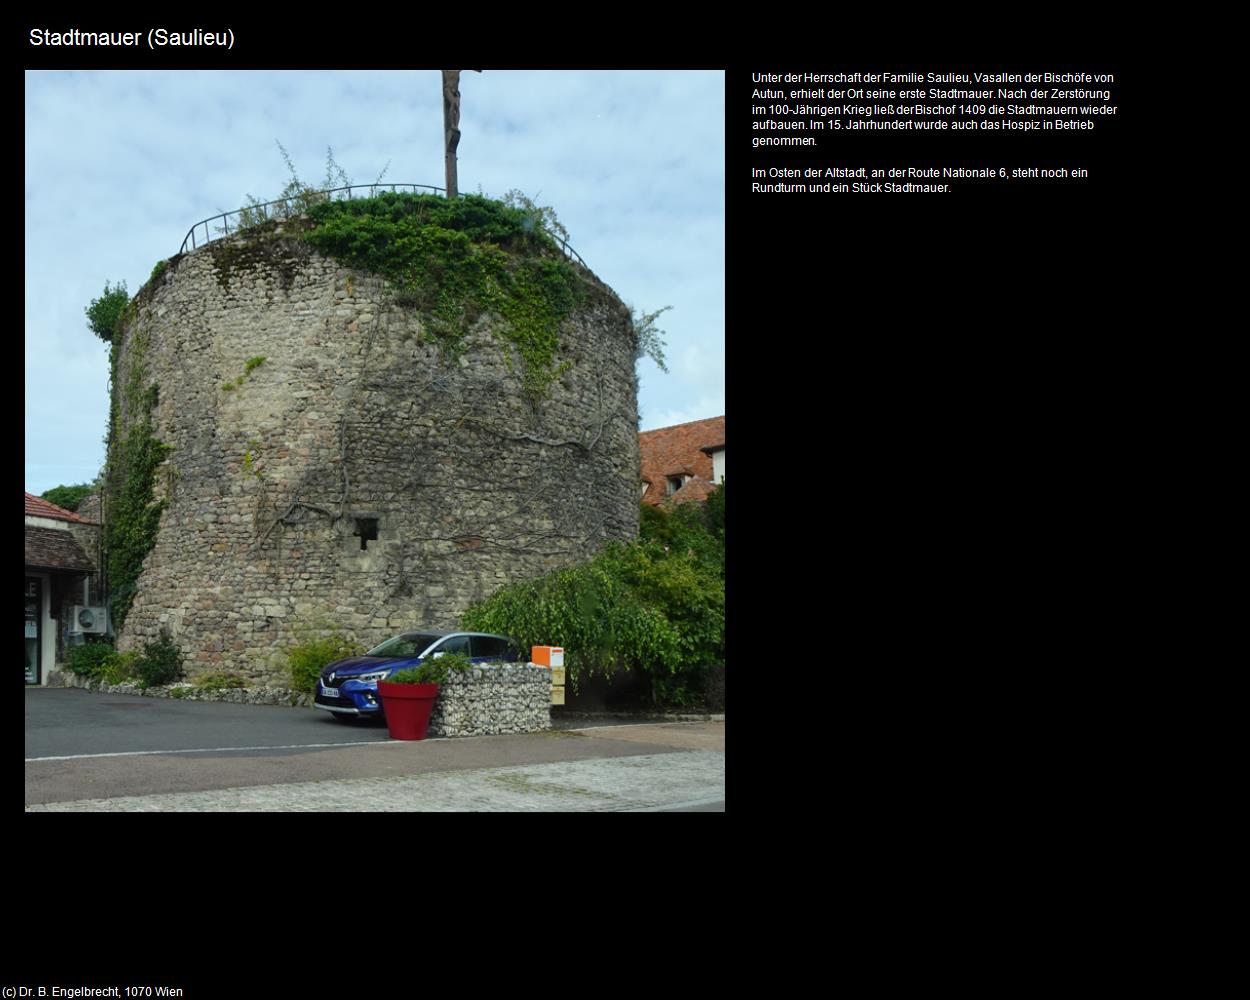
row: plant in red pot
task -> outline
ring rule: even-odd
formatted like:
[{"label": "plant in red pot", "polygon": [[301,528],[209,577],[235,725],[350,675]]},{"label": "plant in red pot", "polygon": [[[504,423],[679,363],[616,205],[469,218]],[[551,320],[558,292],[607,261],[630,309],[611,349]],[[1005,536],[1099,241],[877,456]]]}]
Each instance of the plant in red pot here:
[{"label": "plant in red pot", "polygon": [[436,653],[432,658],[415,667],[398,671],[385,681],[379,681],[377,687],[391,738],[399,740],[421,740],[426,737],[430,717],[441,686],[453,670],[460,671],[467,670],[472,664],[466,655],[458,653]]}]

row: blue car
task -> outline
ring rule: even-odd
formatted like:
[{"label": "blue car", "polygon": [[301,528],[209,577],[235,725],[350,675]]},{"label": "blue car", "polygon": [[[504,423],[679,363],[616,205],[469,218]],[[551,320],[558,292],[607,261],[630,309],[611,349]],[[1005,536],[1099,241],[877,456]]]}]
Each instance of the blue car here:
[{"label": "blue car", "polygon": [[475,663],[494,662],[515,662],[521,658],[515,642],[505,636],[468,632],[413,631],[392,637],[364,654],[337,661],[323,668],[317,684],[314,707],[331,713],[336,720],[346,722],[363,717],[381,717],[381,702],[377,692],[377,682],[404,668],[417,666],[425,659],[447,653],[464,653]]}]

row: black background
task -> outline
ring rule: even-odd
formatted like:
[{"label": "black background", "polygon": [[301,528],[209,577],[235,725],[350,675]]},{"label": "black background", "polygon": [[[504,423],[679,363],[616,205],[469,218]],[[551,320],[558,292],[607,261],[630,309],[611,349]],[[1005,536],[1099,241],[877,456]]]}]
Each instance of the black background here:
[{"label": "black background", "polygon": [[[735,479],[728,589],[737,725],[728,749],[735,815],[759,836],[819,813],[819,849],[879,856],[917,835],[932,849],[992,809],[1000,847],[1024,835],[1013,820],[1033,812],[1107,809],[1098,716],[1105,690],[1098,673],[1108,592],[1137,533],[1129,500],[1142,451],[1141,330],[1153,296],[1142,261],[1151,251],[1151,204],[1142,196],[1144,160],[1133,152],[1149,76],[1131,60],[1132,40],[1033,10],[1031,23],[1004,25],[1001,13],[930,29],[953,15],[930,12],[922,24],[884,7],[868,27],[781,9],[758,12],[767,32],[749,23],[675,31],[661,20],[615,12],[592,30],[583,13],[552,29],[519,15],[486,40],[468,11],[423,10],[421,24],[384,11],[371,18],[294,17],[280,24],[232,23],[239,40],[233,53],[34,50],[18,37],[26,68],[419,68],[442,64],[504,68],[720,68],[726,71],[727,410],[733,411]],[[750,195],[751,165],[825,163],[829,148],[751,150],[751,73],[856,70],[1113,72],[1119,115],[1092,130],[1027,134],[844,132],[835,165],[1084,165],[1091,173],[1084,183],[964,184],[948,195]],[[310,887],[324,846],[382,843],[371,817],[316,817],[296,836],[285,817],[253,818],[256,836],[202,821],[193,836],[184,817],[154,817],[151,828],[103,831],[99,816],[76,820],[74,841],[116,852],[133,844],[211,863],[210,841],[234,844],[229,857],[245,861],[262,840],[276,846],[295,882]],[[716,899],[744,856],[715,863],[700,857],[701,891]],[[632,882],[620,848],[596,877],[608,887]],[[457,845],[500,834],[457,817]],[[55,844],[50,816],[27,816],[25,826]],[[562,888],[585,867],[553,862]],[[210,894],[250,883],[237,869]],[[329,904],[304,929],[339,919]],[[125,27],[83,18],[83,31]],[[316,970],[312,934],[303,968]],[[568,829],[543,842],[575,843]],[[828,682],[798,687],[815,670]]]}]

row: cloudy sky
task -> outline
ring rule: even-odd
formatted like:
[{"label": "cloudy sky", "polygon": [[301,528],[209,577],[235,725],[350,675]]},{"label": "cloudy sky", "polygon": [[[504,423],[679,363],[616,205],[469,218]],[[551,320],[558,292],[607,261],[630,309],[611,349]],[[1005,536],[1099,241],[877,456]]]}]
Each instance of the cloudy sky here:
[{"label": "cloudy sky", "polygon": [[[138,292],[157,261],[174,255],[191,225],[209,216],[277,196],[289,177],[275,140],[284,144],[304,182],[321,183],[328,146],[354,183],[370,183],[388,165],[386,181],[443,185],[441,76],[438,70],[406,71],[173,71],[27,72],[25,80],[25,488],[36,495],[54,486],[91,481],[102,468],[107,417],[107,346],[87,329],[83,310],[110,280]],[[555,209],[575,249],[626,303],[649,312],[671,304],[658,323],[667,335],[668,375],[646,358],[639,363],[641,428],[648,429],[724,414],[724,77],[717,71],[489,71],[462,74],[459,190],[498,196],[514,188]]]}]

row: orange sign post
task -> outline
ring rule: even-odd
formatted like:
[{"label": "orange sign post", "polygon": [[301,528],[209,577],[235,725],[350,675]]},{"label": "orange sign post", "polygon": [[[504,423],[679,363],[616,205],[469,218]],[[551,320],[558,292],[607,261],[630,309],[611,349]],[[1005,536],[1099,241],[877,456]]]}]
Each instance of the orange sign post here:
[{"label": "orange sign post", "polygon": [[531,663],[550,669],[552,674],[552,705],[564,705],[565,683],[564,652],[563,647],[544,646],[533,646],[531,652]]},{"label": "orange sign post", "polygon": [[532,662],[538,665],[546,667],[564,667],[564,647],[542,646],[533,646],[531,653]]}]

